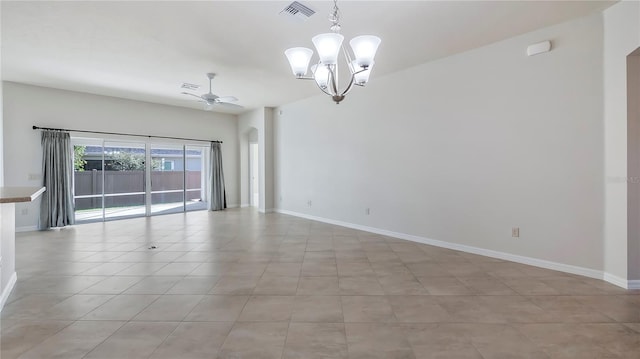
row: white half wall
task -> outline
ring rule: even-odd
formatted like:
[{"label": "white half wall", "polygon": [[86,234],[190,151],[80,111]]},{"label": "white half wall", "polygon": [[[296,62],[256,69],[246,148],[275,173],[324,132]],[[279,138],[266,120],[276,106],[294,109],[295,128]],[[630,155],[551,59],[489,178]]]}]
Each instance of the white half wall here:
[{"label": "white half wall", "polygon": [[[115,98],[26,85],[9,82],[4,82],[5,105],[4,110],[4,149],[8,155],[4,164],[7,175],[5,184],[13,186],[32,186],[41,185],[42,178],[40,132],[32,129],[33,125],[48,127],[165,136],[223,141],[222,146],[227,202],[230,207],[239,205],[237,116]],[[28,204],[20,204],[16,206],[16,228],[21,229],[35,229],[38,223],[39,201]],[[85,134],[87,138],[92,134]]]},{"label": "white half wall", "polygon": [[[322,95],[282,106],[276,110],[275,133],[275,197],[280,211],[356,225],[362,227],[449,243],[460,248],[474,248],[582,268],[591,273],[603,271],[604,198],[603,79],[603,19],[599,14],[526,34],[481,48],[405,70],[385,77],[377,77],[374,70],[367,88],[355,88],[340,105],[335,105],[328,96]],[[550,39],[554,45],[550,53],[526,57],[527,45]],[[519,227],[520,238],[512,238],[512,227]]]}]

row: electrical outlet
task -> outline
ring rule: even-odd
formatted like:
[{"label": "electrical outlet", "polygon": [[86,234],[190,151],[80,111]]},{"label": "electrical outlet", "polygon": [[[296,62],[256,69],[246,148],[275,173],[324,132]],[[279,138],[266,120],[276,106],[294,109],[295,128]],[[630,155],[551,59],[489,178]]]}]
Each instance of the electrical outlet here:
[{"label": "electrical outlet", "polygon": [[24,215],[28,215],[28,208],[23,208],[20,213],[24,216]]},{"label": "electrical outlet", "polygon": [[519,227],[513,227],[512,230],[512,237],[516,238],[519,237]]},{"label": "electrical outlet", "polygon": [[365,210],[365,214],[368,215],[370,215],[370,208],[366,208]]},{"label": "electrical outlet", "polygon": [[308,206],[311,207],[312,206],[312,202],[310,199],[308,202]]}]

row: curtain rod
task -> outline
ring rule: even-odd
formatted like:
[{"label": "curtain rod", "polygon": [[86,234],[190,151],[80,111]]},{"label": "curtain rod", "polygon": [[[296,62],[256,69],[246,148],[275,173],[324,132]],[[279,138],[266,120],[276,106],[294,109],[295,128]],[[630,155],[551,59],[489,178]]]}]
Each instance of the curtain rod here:
[{"label": "curtain rod", "polygon": [[100,134],[115,135],[119,135],[141,137],[153,138],[170,139],[193,141],[206,142],[223,143],[222,141],[212,140],[206,140],[186,138],[165,136],[144,135],[136,134],[123,133],[109,132],[96,131],[82,130],[75,130],[56,128],[39,127],[34,125],[32,130],[40,130],[63,131],[74,132],[89,133]]}]

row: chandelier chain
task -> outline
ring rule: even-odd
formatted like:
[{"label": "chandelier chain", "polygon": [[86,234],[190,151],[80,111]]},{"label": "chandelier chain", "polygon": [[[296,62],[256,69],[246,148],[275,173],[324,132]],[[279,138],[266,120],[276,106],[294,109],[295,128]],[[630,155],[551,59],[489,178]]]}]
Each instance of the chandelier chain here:
[{"label": "chandelier chain", "polygon": [[334,0],[334,4],[332,12],[329,15],[329,20],[332,24],[333,25],[329,28],[334,32],[339,32],[341,28],[341,25],[339,24],[340,20],[340,11],[337,4],[337,0]]}]

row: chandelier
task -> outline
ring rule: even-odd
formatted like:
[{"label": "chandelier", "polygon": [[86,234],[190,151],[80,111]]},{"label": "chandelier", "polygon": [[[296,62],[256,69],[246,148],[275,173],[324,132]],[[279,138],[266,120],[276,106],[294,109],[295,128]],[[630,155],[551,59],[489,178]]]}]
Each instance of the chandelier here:
[{"label": "chandelier", "polygon": [[[314,80],[320,89],[338,104],[342,101],[347,93],[352,89],[354,85],[363,86],[367,83],[374,63],[374,58],[381,40],[378,36],[367,35],[357,36],[349,41],[354,56],[350,55],[343,45],[344,36],[340,34],[340,13],[336,0],[334,0],[334,6],[329,15],[329,21],[331,22],[330,33],[325,33],[314,36],[312,40],[319,57],[318,63],[310,67],[312,76],[307,76],[310,61],[313,55],[313,49],[298,47],[287,49],[285,53],[293,72],[297,79]],[[351,79],[344,90],[339,90],[339,82],[338,59],[341,50],[344,55]]]}]

